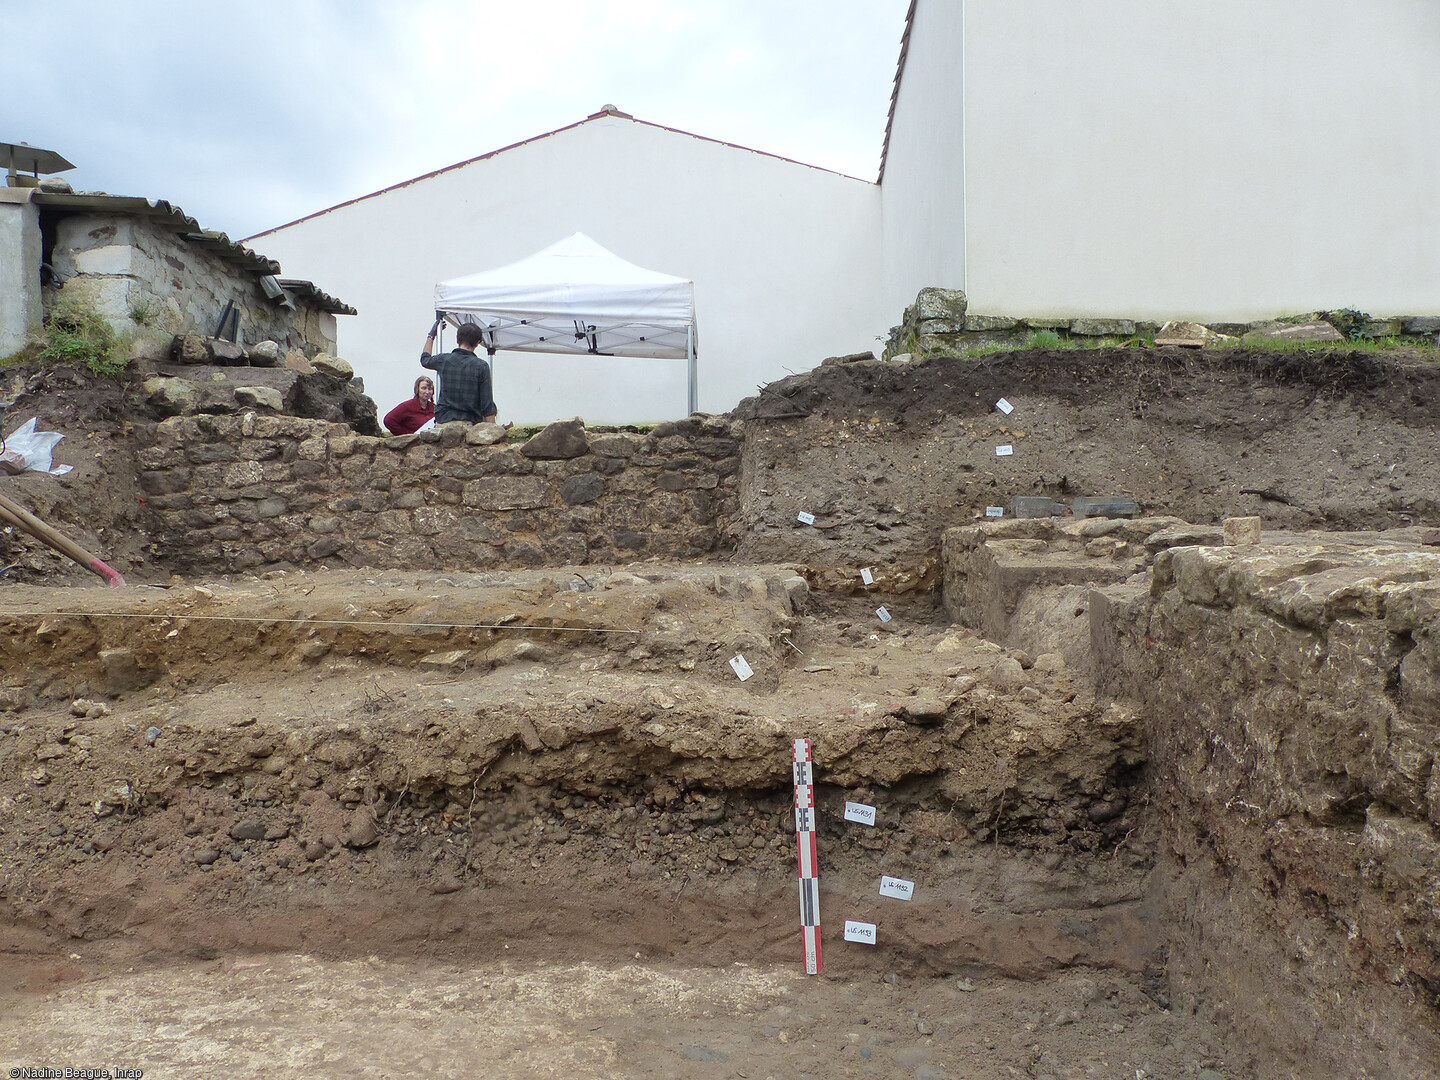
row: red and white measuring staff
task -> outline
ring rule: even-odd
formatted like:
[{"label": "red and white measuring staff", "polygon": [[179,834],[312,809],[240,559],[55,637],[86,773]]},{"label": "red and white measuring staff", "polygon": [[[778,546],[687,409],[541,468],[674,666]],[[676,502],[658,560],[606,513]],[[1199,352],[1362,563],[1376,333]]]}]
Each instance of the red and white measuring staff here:
[{"label": "red and white measuring staff", "polygon": [[796,739],[793,743],[794,809],[798,856],[800,907],[805,968],[807,974],[818,975],[821,969],[820,922],[818,884],[818,863],[815,830],[816,822],[811,741],[807,739]]}]

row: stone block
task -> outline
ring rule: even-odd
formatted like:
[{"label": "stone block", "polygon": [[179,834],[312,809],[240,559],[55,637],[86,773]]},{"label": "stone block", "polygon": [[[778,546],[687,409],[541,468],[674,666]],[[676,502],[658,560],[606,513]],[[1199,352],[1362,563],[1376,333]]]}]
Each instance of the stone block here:
[{"label": "stone block", "polygon": [[936,287],[925,287],[918,292],[913,309],[916,320],[947,319],[963,324],[966,318],[968,302],[965,293],[961,290],[949,290]]},{"label": "stone block", "polygon": [[259,462],[251,460],[233,463],[225,468],[222,472],[222,483],[228,487],[239,488],[262,482],[263,476],[263,468]]},{"label": "stone block", "polygon": [[1414,316],[1403,319],[1403,333],[1414,335],[1440,333],[1440,316]]},{"label": "stone block", "polygon": [[469,426],[465,433],[464,440],[465,444],[472,446],[488,446],[503,442],[506,438],[508,433],[507,429],[501,425],[492,423],[477,423]]},{"label": "stone block", "polygon": [[1107,318],[1081,318],[1072,320],[1069,327],[1070,333],[1079,336],[1104,337],[1131,337],[1137,332],[1134,320]]},{"label": "stone block", "polygon": [[207,338],[204,343],[210,363],[220,366],[235,366],[244,365],[246,358],[244,348],[239,344],[220,339]]},{"label": "stone block", "polygon": [[1186,524],[1166,527],[1150,535],[1145,542],[1147,550],[1154,552],[1173,547],[1196,546],[1218,546],[1224,543],[1224,535],[1223,530],[1211,526]]},{"label": "stone block", "polygon": [[74,257],[76,270],[82,274],[145,276],[146,266],[136,266],[137,262],[148,264],[149,260],[131,244],[113,244],[76,252]]},{"label": "stone block", "polygon": [[1248,546],[1258,544],[1261,538],[1261,518],[1256,516],[1226,518],[1222,524],[1224,546]]},{"label": "stone block", "polygon": [[1063,516],[1067,510],[1067,506],[1048,497],[1030,496],[1014,496],[1012,500],[1012,513],[1019,518],[1045,518],[1055,516]]},{"label": "stone block", "polygon": [[282,365],[282,352],[278,342],[267,340],[256,343],[248,348],[247,353],[248,362],[253,366],[273,368]]},{"label": "stone block", "polygon": [[1095,517],[1133,517],[1139,513],[1139,506],[1134,500],[1124,497],[1077,497],[1072,504],[1072,512],[1076,518]]},{"label": "stone block", "polygon": [[313,374],[316,369],[307,357],[299,350],[291,349],[284,354],[283,367],[301,374]]},{"label": "stone block", "polygon": [[234,392],[236,403],[243,407],[253,407],[264,408],[276,411],[282,411],[284,407],[284,401],[279,391],[271,387],[265,386],[242,386],[236,388]]},{"label": "stone block", "polygon": [[497,476],[483,478],[466,484],[462,500],[464,504],[486,510],[495,511],[543,508],[552,505],[552,486],[545,478],[529,476]]},{"label": "stone block", "polygon": [[638,446],[643,440],[643,436],[633,433],[607,433],[592,436],[588,438],[589,451],[594,454],[617,458],[628,458],[634,455]]},{"label": "stone block", "polygon": [[1000,332],[1014,330],[1018,324],[1015,318],[1003,316],[970,314],[966,316],[963,329],[970,332]]},{"label": "stone block", "polygon": [[310,544],[306,549],[306,554],[308,558],[317,560],[328,557],[337,553],[342,545],[341,539],[333,534],[321,537]]},{"label": "stone block", "polygon": [[312,366],[319,373],[347,381],[355,376],[353,368],[346,360],[324,353],[319,353],[309,360]]},{"label": "stone block", "polygon": [[674,492],[682,490],[686,487],[685,475],[677,471],[668,469],[661,472],[656,480],[656,484],[661,491]]},{"label": "stone block", "polygon": [[1346,340],[1329,322],[1318,320],[1296,324],[1266,323],[1253,327],[1243,335],[1242,341],[1249,343],[1262,343],[1266,341],[1337,342]]},{"label": "stone block", "polygon": [[163,414],[170,416],[178,416],[187,415],[193,412],[199,399],[199,389],[187,380],[172,377],[158,376],[144,380],[142,386],[148,404]]},{"label": "stone block", "polygon": [[606,487],[603,477],[593,471],[571,477],[560,487],[560,497],[568,505],[572,506],[592,502],[604,495]]},{"label": "stone block", "polygon": [[527,442],[521,449],[521,453],[530,459],[565,459],[581,456],[589,451],[583,420],[579,417],[571,417],[553,422]]}]

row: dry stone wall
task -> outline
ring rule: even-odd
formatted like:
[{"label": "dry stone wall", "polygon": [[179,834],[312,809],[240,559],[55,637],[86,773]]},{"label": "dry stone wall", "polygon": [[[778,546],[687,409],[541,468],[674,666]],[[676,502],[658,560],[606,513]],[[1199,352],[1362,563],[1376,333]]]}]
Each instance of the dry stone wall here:
[{"label": "dry stone wall", "polygon": [[137,454],[152,555],[172,570],[234,573],[272,566],[315,564],[472,570],[704,555],[733,542],[732,524],[737,517],[738,447],[727,420],[697,417],[659,426],[650,433],[588,432],[576,421],[554,425],[523,446],[496,443],[505,433],[493,425],[450,424],[416,435],[387,438],[357,435],[344,423],[250,414],[174,417],[157,424],[153,443]]}]

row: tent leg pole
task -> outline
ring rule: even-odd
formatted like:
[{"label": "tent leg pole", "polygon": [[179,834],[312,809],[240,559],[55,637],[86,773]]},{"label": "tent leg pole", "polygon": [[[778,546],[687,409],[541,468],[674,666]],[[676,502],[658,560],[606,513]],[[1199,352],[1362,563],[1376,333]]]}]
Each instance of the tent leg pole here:
[{"label": "tent leg pole", "polygon": [[696,380],[697,370],[693,336],[693,326],[688,326],[687,331],[688,390],[688,406],[689,414],[694,414],[698,409]]}]

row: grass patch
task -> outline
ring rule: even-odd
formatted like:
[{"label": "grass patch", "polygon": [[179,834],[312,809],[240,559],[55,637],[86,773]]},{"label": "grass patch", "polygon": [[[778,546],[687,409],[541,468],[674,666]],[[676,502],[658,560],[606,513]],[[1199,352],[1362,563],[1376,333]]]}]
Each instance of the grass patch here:
[{"label": "grass patch", "polygon": [[42,335],[37,359],[48,363],[82,364],[96,377],[119,379],[126,366],[125,343],[115,332],[108,322],[95,312],[71,306],[61,308],[54,312]]}]

